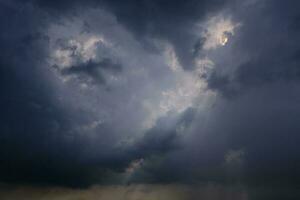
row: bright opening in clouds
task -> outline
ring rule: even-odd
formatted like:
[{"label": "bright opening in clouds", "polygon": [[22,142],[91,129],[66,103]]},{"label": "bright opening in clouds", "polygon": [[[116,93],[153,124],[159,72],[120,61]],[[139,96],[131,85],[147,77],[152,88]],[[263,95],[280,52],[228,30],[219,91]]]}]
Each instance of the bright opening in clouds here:
[{"label": "bright opening in clouds", "polygon": [[230,20],[230,18],[225,18],[222,16],[215,16],[210,19],[206,22],[205,22],[203,26],[204,30],[202,33],[202,37],[204,37],[205,41],[202,48],[206,50],[215,49],[221,46],[225,46],[228,41],[230,37],[234,36],[235,32],[235,30],[242,24],[238,23],[235,23]]}]

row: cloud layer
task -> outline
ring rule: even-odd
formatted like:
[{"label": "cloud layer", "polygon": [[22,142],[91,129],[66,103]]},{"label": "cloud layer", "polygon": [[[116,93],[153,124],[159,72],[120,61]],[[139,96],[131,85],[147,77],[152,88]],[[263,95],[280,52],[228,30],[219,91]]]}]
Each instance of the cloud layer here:
[{"label": "cloud layer", "polygon": [[158,184],[174,182],[184,184],[213,182],[222,183],[273,184],[277,183],[296,184],[300,179],[299,160],[300,151],[298,144],[300,128],[299,46],[299,4],[292,1],[247,0],[242,2],[234,1],[165,1],[157,0],[134,1],[51,1],[33,0],[25,2],[16,0],[12,1],[2,0],[0,4],[0,52],[0,83],[1,90],[0,109],[0,181],[11,183],[72,186],[81,187],[96,184],[108,185],[113,184],[149,183]]}]

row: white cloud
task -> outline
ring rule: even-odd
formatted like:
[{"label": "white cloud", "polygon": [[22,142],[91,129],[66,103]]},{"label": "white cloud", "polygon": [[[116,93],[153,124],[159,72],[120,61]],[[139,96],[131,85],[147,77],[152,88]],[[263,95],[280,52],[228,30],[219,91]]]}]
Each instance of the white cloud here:
[{"label": "white cloud", "polygon": [[204,37],[205,41],[203,47],[204,50],[216,49],[218,47],[226,45],[229,39],[229,35],[234,35],[235,33],[235,29],[242,24],[232,22],[230,18],[225,18],[222,16],[215,16],[210,19],[205,23],[202,26],[204,29],[201,34],[203,38]]},{"label": "white cloud", "polygon": [[[88,62],[90,60],[98,59],[96,58],[100,56],[97,54],[97,50],[101,48],[105,48],[107,49],[111,48],[108,43],[103,37],[95,35],[90,35],[92,36],[84,36],[78,37],[74,36],[74,38],[68,39],[65,42],[64,46],[61,46],[53,44],[52,56],[52,64],[56,64],[59,68],[67,68],[75,64]],[[99,55],[102,56],[104,55]]]},{"label": "white cloud", "polygon": [[166,44],[165,50],[164,52],[167,66],[169,66],[172,71],[177,71],[182,70],[182,67],[179,62],[173,47],[169,44]]}]

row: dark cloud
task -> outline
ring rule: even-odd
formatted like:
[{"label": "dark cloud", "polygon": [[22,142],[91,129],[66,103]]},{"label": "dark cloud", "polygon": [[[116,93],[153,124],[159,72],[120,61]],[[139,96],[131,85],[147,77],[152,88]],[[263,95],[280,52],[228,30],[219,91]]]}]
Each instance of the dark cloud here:
[{"label": "dark cloud", "polygon": [[194,69],[193,58],[193,46],[199,38],[189,31],[194,27],[194,25],[202,20],[202,19],[226,5],[227,0],[215,0],[211,1],[203,0],[192,0],[188,1],[180,0],[175,1],[167,0],[156,0],[152,1],[148,0],[138,1],[138,0],[116,1],[108,1],[104,0],[100,1],[95,1],[91,0],[87,1],[83,4],[79,1],[58,1],[38,0],[32,2],[51,13],[67,14],[65,12],[71,13],[79,9],[86,9],[93,6],[107,9],[115,15],[118,22],[127,27],[144,46],[147,49],[157,51],[157,49],[151,40],[156,38],[168,41],[173,44],[181,65],[186,69]]},{"label": "dark cloud", "polygon": [[222,0],[209,1],[203,0],[205,1],[173,1],[169,0],[141,1],[132,0],[126,2],[120,3],[108,1],[105,3],[112,12],[116,14],[117,19],[135,33],[140,40],[147,41],[146,37],[156,37],[171,42],[174,46],[175,51],[183,68],[188,69],[194,69],[193,61],[193,45],[199,39],[189,31],[193,28],[193,26],[207,15],[221,8],[227,2]]},{"label": "dark cloud", "polygon": [[211,127],[208,131],[213,141],[217,137],[221,137],[221,143],[212,143],[210,148],[218,148],[219,150],[215,156],[219,155],[219,163],[222,162],[222,154],[230,149],[243,149],[245,161],[243,176],[244,181],[248,181],[255,184],[262,182],[274,183],[279,180],[283,183],[294,183],[299,181],[298,158],[300,152],[295,141],[299,140],[298,133],[300,129],[297,122],[300,118],[299,101],[299,60],[298,56],[299,46],[298,38],[299,32],[296,23],[299,5],[291,1],[284,2],[276,1],[266,1],[243,5],[235,5],[231,11],[234,18],[242,22],[239,32],[233,36],[229,44],[231,52],[234,56],[230,62],[217,61],[216,66],[208,78],[208,86],[220,95],[215,108],[216,116],[212,117],[216,122],[215,127]]},{"label": "dark cloud", "polygon": [[[300,76],[299,4],[292,1],[250,1],[245,2],[229,1],[171,1],[167,0],[141,1],[52,1],[32,0],[25,3],[21,1],[0,1],[0,52],[0,87],[1,91],[0,108],[0,181],[26,184],[30,183],[74,186],[79,187],[95,184],[150,183],[198,183],[211,181],[221,183],[276,184],[277,182],[295,184],[300,181],[299,162],[300,151],[298,147],[300,111],[299,80]],[[204,45],[209,40],[201,35],[204,28],[194,29],[200,24],[215,15],[230,16],[232,21],[241,23],[237,31],[223,33],[229,42],[220,48],[205,50]],[[191,97],[190,92],[198,82],[193,79],[196,58],[207,58],[214,63],[213,68],[199,76],[200,83],[208,86],[205,92],[215,91],[214,102],[199,106],[200,97],[187,102],[177,97]],[[95,58],[85,59],[84,53],[75,55],[76,47],[68,44],[69,39],[82,40],[78,47],[86,42],[83,38],[96,35],[108,40],[95,47]],[[160,43],[168,41],[184,71],[171,69],[166,65]],[[52,53],[57,48],[70,52],[71,65],[52,64]],[[73,81],[64,83],[59,77],[75,76],[84,83],[89,79],[98,84],[83,90]],[[110,85],[113,91],[103,90],[102,84]],[[108,82],[109,75],[116,75],[115,80]],[[136,169],[127,170],[137,163]],[[188,79],[187,86],[183,80]]]},{"label": "dark cloud", "polygon": [[278,1],[272,2],[266,1],[260,4],[256,3],[240,9],[248,9],[248,12],[235,11],[235,18],[239,19],[244,24],[241,28],[238,36],[234,43],[235,52],[237,56],[244,56],[248,57],[242,63],[237,66],[230,66],[237,69],[233,74],[222,74],[218,69],[223,67],[225,63],[220,63],[220,66],[215,69],[215,71],[208,81],[209,86],[213,89],[219,90],[225,96],[235,92],[242,93],[249,88],[280,81],[283,82],[299,81],[299,44],[298,40],[299,31],[297,28],[297,18],[299,14],[296,8],[300,6],[291,1],[288,1],[283,3]]},{"label": "dark cloud", "polygon": [[[75,75],[85,75],[91,78],[92,78],[93,82],[99,83],[101,84],[105,84],[105,80],[102,74],[101,70],[107,71],[115,73],[120,72],[122,68],[120,64],[114,63],[110,59],[106,58],[102,59],[104,60],[98,61],[94,61],[90,60],[85,63],[81,63],[81,64],[75,66],[71,66],[60,70],[58,66],[56,65],[52,66],[56,69],[59,70],[60,73],[65,76],[74,74]],[[80,80],[83,77],[79,77]]]},{"label": "dark cloud", "polygon": [[[34,171],[33,161],[41,166],[48,165],[47,160],[52,156],[59,155],[60,151],[67,147],[63,146],[61,141],[56,140],[59,135],[68,125],[67,119],[63,116],[61,111],[51,99],[51,87],[47,83],[43,81],[44,75],[42,70],[47,53],[48,39],[41,31],[47,21],[47,15],[35,9],[33,5],[20,3],[3,1],[0,6],[1,12],[1,37],[0,35],[1,51],[0,67],[1,73],[1,98],[0,102],[1,110],[0,130],[1,134],[0,139],[1,169],[0,171],[2,180],[18,180],[30,178],[30,174],[26,174],[26,169]],[[57,148],[52,147],[55,144]]]}]

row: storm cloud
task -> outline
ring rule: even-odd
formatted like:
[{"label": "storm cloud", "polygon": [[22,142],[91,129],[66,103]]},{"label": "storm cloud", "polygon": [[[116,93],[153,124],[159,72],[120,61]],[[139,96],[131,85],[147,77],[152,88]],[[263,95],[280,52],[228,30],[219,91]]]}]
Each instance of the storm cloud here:
[{"label": "storm cloud", "polygon": [[[99,185],[106,187],[122,187],[129,184],[177,184],[184,184],[188,187],[207,183],[248,185],[252,186],[285,184],[289,186],[298,184],[300,179],[300,150],[298,146],[300,127],[300,69],[299,12],[300,4],[294,1],[249,0],[245,1],[193,1],[146,0],[110,1],[103,0],[73,1],[59,1],[33,0],[24,2],[16,0],[10,1],[2,0],[0,4],[0,86],[1,90],[0,109],[0,182],[15,184],[57,187],[63,186],[84,187]],[[183,195],[182,199],[192,199],[193,190],[189,191],[190,195]],[[255,198],[250,195],[242,198],[249,199]]]}]

